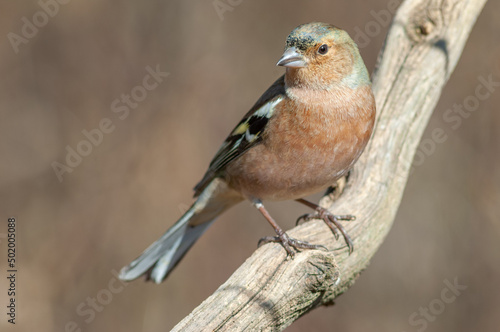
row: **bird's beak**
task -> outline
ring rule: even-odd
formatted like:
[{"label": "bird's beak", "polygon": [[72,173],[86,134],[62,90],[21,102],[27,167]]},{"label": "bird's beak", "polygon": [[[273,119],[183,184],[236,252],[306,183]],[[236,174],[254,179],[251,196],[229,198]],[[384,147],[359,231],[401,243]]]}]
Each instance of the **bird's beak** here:
[{"label": "bird's beak", "polygon": [[307,66],[307,64],[304,58],[304,56],[299,53],[295,47],[291,47],[284,52],[281,58],[277,63],[277,66],[281,66],[293,68],[303,68]]}]

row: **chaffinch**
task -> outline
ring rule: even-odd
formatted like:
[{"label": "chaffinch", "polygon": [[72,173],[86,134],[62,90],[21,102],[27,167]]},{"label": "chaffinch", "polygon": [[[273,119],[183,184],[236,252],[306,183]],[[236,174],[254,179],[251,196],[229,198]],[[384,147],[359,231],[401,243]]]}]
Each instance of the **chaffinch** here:
[{"label": "chaffinch", "polygon": [[353,219],[353,216],[336,216],[315,204],[304,200],[305,196],[324,190],[346,174],[359,157],[371,136],[375,117],[375,105],[369,75],[356,45],[346,32],[332,25],[323,23],[311,23],[298,26],[292,31],[286,40],[285,52],[276,65],[286,67],[286,73],[275,81],[231,132],[214,157],[205,175],[195,188],[196,200],[186,213],[139,257],[121,270],[120,279],[133,280],[144,274],[157,283],[162,282],[188,250],[220,214],[235,204],[247,199],[260,211],[276,231],[277,236],[265,238],[260,242],[276,241],[281,243],[288,254],[293,257],[294,249],[315,248],[321,247],[291,238],[280,228],[264,207],[262,201],[295,200],[317,210],[315,214],[309,215],[306,219],[315,217],[323,219],[337,236],[336,228],[342,233],[351,253],[353,245],[339,221]]}]

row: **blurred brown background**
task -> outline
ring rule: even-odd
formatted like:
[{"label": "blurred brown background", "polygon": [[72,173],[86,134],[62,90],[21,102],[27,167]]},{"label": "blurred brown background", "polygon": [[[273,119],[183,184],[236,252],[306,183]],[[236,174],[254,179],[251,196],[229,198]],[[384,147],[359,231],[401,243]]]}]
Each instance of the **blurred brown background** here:
[{"label": "blurred brown background", "polygon": [[[371,35],[360,50],[371,72],[389,26],[375,14],[387,9],[389,0],[363,1],[243,1],[218,14],[212,1],[89,1],[74,1],[47,9],[55,15],[36,14],[44,9],[35,1],[0,3],[0,73],[0,151],[2,158],[0,165],[0,236],[5,236],[7,217],[17,217],[18,272],[17,323],[14,328],[6,322],[6,240],[1,237],[0,330],[35,331],[66,331],[77,325],[83,331],[168,331],[222,283],[255,250],[258,238],[273,233],[266,221],[246,202],[226,213],[195,246],[165,283],[158,285],[136,281],[123,287],[113,275],[163,233],[191,203],[192,191],[224,137],[259,96],[284,70],[274,66],[282,52],[285,38],[296,25],[311,21],[328,21],[345,29],[353,36],[371,24]],[[445,89],[423,138],[430,138],[433,128],[442,128],[448,137],[413,170],[392,232],[354,287],[338,299],[334,307],[320,308],[299,319],[288,331],[498,331],[500,320],[500,291],[497,286],[500,275],[500,174],[499,91],[495,91],[455,128],[443,119],[446,110],[474,95],[480,76],[500,81],[500,23],[498,16],[500,1],[490,1],[480,16],[453,76]],[[54,161],[65,164],[67,146],[74,149],[86,139],[82,131],[96,129],[102,119],[109,118],[113,127],[71,173],[64,173],[60,183],[51,165]],[[157,68],[170,74],[121,120],[110,104],[142,83],[148,67]],[[287,202],[271,205],[272,213],[284,228],[291,228],[297,215],[308,211],[296,204]],[[36,15],[39,32],[14,48],[7,35],[12,32],[22,37],[23,16],[31,23]],[[467,286],[450,304],[440,300],[447,281]],[[430,319],[418,312],[430,306]]]}]

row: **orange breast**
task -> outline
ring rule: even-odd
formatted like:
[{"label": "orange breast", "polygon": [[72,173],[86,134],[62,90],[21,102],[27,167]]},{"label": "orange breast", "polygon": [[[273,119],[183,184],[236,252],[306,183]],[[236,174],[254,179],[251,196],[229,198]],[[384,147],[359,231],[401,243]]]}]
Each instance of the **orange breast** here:
[{"label": "orange breast", "polygon": [[226,174],[226,179],[231,187],[243,193],[246,197],[267,200],[286,200],[300,198],[325,189],[348,172],[363,150],[370,137],[373,127],[375,111],[375,105],[371,89],[367,87],[336,95],[332,100],[323,96],[324,102],[303,104],[288,98],[279,104],[264,133],[262,143],[248,151],[228,166]]}]

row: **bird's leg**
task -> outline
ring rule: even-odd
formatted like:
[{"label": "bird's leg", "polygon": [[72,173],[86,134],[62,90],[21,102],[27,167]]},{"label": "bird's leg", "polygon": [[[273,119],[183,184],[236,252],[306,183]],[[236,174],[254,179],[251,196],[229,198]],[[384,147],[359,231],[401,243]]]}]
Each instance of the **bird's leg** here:
[{"label": "bird's leg", "polygon": [[288,255],[292,258],[294,257],[295,253],[292,249],[292,247],[298,251],[300,251],[299,249],[326,249],[323,245],[314,245],[307,242],[295,239],[288,236],[285,231],[283,231],[271,216],[264,206],[261,201],[254,201],[253,204],[262,214],[268,221],[274,229],[277,235],[273,237],[272,236],[266,237],[260,239],[258,245],[271,242],[278,242],[282,244]]},{"label": "bird's leg", "polygon": [[349,249],[349,254],[353,253],[354,247],[353,242],[345,230],[340,221],[352,221],[356,219],[356,217],[352,215],[335,215],[326,209],[308,201],[303,199],[297,199],[296,201],[309,207],[315,209],[315,213],[302,215],[297,220],[297,225],[301,220],[308,221],[314,219],[321,219],[329,226],[333,233],[336,239],[338,240],[338,236],[337,229],[341,232]]}]

